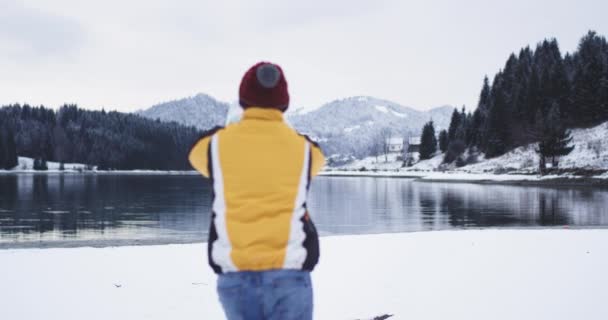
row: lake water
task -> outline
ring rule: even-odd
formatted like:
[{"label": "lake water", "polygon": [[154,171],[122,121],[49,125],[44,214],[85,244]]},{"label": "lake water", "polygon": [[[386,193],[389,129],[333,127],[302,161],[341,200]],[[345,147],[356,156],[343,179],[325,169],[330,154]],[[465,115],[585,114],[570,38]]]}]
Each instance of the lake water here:
[{"label": "lake water", "polygon": [[[173,243],[205,241],[210,220],[211,193],[210,184],[199,176],[191,175],[174,176],[164,175],[19,174],[15,175],[0,175],[0,248],[31,246],[108,245],[142,243]],[[340,234],[355,234],[492,227],[497,228],[554,227],[608,227],[608,190],[591,188],[544,187],[421,182],[410,179],[393,178],[337,177],[320,177],[314,181],[309,199],[309,209],[321,235]]]}]

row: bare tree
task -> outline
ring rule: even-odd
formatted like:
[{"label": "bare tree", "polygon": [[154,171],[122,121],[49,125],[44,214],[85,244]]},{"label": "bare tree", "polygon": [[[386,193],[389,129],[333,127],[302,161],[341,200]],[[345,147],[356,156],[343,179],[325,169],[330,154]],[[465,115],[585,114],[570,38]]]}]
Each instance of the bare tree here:
[{"label": "bare tree", "polygon": [[392,133],[390,129],[391,128],[382,128],[380,131],[380,138],[382,149],[382,151],[385,157],[385,162],[388,162],[388,154],[390,151],[390,141]]},{"label": "bare tree", "polygon": [[375,156],[376,162],[377,164],[378,162],[378,158],[383,152],[383,146],[382,139],[379,134],[377,134],[373,136],[372,142],[370,146],[370,150],[372,155]]}]

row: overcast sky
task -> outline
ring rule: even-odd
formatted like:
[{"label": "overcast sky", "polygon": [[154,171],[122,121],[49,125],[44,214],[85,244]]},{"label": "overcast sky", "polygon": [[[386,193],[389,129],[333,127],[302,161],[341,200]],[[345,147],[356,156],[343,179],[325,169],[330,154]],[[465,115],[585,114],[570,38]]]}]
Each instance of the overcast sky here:
[{"label": "overcast sky", "polygon": [[504,64],[510,52],[550,37],[557,38],[563,53],[575,49],[580,38],[590,29],[608,36],[608,1],[514,0],[509,1],[451,0],[402,1],[312,0],[301,1],[273,0],[260,1],[244,0],[173,0],[169,1],[151,0],[0,0],[0,104],[25,102],[55,107],[65,102],[72,102],[86,108],[102,108],[132,111],[160,102],[190,96],[202,91],[224,101],[237,101],[240,78],[249,66],[260,60],[276,62],[284,68],[290,88],[292,107],[315,107],[332,100],[355,95],[369,95],[390,100],[419,109],[427,109],[445,104],[475,106],[484,75],[493,76]]}]

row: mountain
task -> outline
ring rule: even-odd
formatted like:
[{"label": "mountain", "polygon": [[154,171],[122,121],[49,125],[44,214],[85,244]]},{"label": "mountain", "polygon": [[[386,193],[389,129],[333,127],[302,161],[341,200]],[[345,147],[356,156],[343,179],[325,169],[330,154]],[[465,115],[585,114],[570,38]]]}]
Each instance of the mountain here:
[{"label": "mountain", "polygon": [[425,111],[419,111],[409,107],[402,106],[394,102],[371,97],[359,96],[332,101],[311,112],[294,112],[287,115],[289,122],[299,131],[308,135],[319,143],[328,156],[347,158],[349,157],[362,158],[373,153],[374,146],[383,140],[380,136],[382,131],[389,130],[391,136],[402,138],[413,136],[420,136],[423,125],[431,119],[435,122],[435,128],[436,132],[447,128],[454,108],[449,106],[445,106]]},{"label": "mountain", "polygon": [[202,130],[208,130],[216,126],[223,126],[229,109],[229,104],[224,102],[219,101],[208,95],[201,93],[191,97],[158,104],[144,110],[138,111],[137,114],[154,120],[158,119],[162,121],[169,122],[173,121],[184,125],[197,127]]},{"label": "mountain", "polygon": [[[380,132],[384,129],[390,130],[391,135],[395,137],[420,136],[423,124],[432,119],[435,123],[437,132],[448,127],[451,115],[454,108],[450,106],[445,106],[425,111],[419,111],[409,107],[405,107],[390,101],[370,97],[360,96],[333,101],[313,110],[300,108],[287,111],[286,118],[289,123],[300,132],[308,135],[319,143],[328,156],[348,158],[362,158],[371,154],[373,148],[378,142]],[[236,107],[231,108],[228,103],[221,102],[205,94],[199,94],[193,97],[177,100],[156,105],[148,109],[137,112],[142,116],[163,121],[172,121],[206,130],[218,125],[224,125],[228,112]]]}]

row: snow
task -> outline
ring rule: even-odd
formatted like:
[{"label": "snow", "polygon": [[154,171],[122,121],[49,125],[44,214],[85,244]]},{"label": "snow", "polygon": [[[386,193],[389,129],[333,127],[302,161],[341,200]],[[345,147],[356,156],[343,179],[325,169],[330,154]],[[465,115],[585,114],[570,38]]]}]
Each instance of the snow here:
[{"label": "snow", "polygon": [[[385,314],[394,314],[393,319],[558,319],[608,319],[608,310],[605,306],[605,292],[608,287],[608,230],[553,230],[502,230],[450,231],[334,237],[321,238],[322,253],[319,265],[313,273],[315,319],[366,319]],[[129,319],[225,319],[215,291],[216,277],[206,263],[204,244],[130,247],[0,250],[0,297],[3,319],[19,320],[32,319]]]},{"label": "snow", "polygon": [[387,107],[385,106],[377,105],[376,104],[375,109],[383,113],[388,113],[389,111]]},{"label": "snow", "polygon": [[468,181],[472,182],[487,181],[495,181],[499,182],[504,181],[538,181],[544,179],[548,180],[551,179],[559,178],[558,176],[550,177],[549,176],[543,177],[535,175],[513,174],[492,174],[455,172],[430,172],[424,175],[421,175],[420,180],[435,181]]},{"label": "snow", "polygon": [[608,169],[608,122],[607,122],[595,127],[587,129],[576,129],[571,131],[572,137],[573,138],[572,142],[575,146],[574,150],[568,155],[560,159],[560,167],[573,167],[598,168]]},{"label": "snow", "polygon": [[[608,169],[608,122],[607,122],[592,128],[571,130],[572,141],[570,145],[574,145],[573,151],[559,160],[559,168],[579,168],[604,170]],[[499,170],[503,171],[528,172],[536,172],[538,169],[538,156],[536,150],[538,145],[534,144],[529,145],[517,148],[499,157],[486,160],[480,163],[463,167],[457,170],[467,172],[476,173],[493,172]]]},{"label": "snow", "polygon": [[[10,171],[21,172],[40,172],[33,170],[34,165],[34,159],[26,157],[18,157],[18,165]],[[64,167],[65,171],[72,172],[81,171],[85,170],[86,166],[85,164],[75,163],[64,163]],[[57,162],[51,162],[47,162],[48,172],[61,172],[59,169],[61,164]]]},{"label": "snow", "polygon": [[115,174],[126,175],[198,175],[199,173],[193,170],[184,171],[174,170],[122,170],[100,171],[94,166],[89,170],[86,169],[87,165],[78,163],[64,163],[64,170],[59,170],[61,164],[57,162],[47,162],[48,170],[40,171],[34,170],[33,167],[34,159],[26,157],[18,157],[18,166],[11,170],[0,170],[0,174],[13,174],[17,173],[38,174],[78,173],[105,174],[117,175]]},{"label": "snow", "polygon": [[373,156],[364,158],[364,159],[354,161],[344,166],[340,166],[340,170],[349,171],[355,171],[364,168],[367,170],[386,170],[395,171],[402,167],[402,161],[397,160],[400,155],[399,153],[391,153],[386,156],[384,155],[380,155],[377,157]]},{"label": "snow", "polygon": [[230,105],[227,103],[219,101],[208,95],[200,93],[194,96],[155,105],[147,109],[135,112],[142,116],[153,120],[160,119],[163,121],[175,121],[187,126],[194,126],[201,130],[208,130],[216,126],[222,126],[226,124],[227,115]]},{"label": "snow", "polygon": [[347,133],[348,133],[361,128],[361,126],[359,125],[354,125],[356,126],[351,126],[344,129],[344,132]]},{"label": "snow", "polygon": [[430,159],[420,161],[412,166],[407,168],[405,168],[405,170],[410,171],[432,171],[438,168],[439,166],[443,161],[444,156],[443,154],[439,154]]},{"label": "snow", "polygon": [[394,111],[391,110],[391,113],[396,116],[402,118],[406,118],[407,116],[407,114]]},{"label": "snow", "polygon": [[374,108],[379,111],[383,113],[388,114],[389,112],[395,116],[401,118],[406,118],[407,116],[407,114],[399,112],[393,110],[389,110],[389,108],[385,106],[381,105],[375,105]]}]

